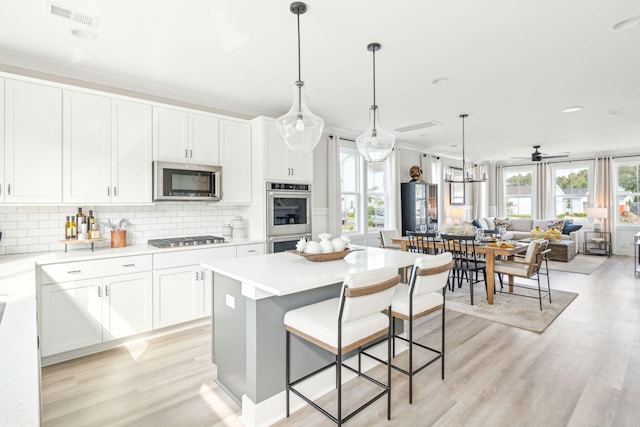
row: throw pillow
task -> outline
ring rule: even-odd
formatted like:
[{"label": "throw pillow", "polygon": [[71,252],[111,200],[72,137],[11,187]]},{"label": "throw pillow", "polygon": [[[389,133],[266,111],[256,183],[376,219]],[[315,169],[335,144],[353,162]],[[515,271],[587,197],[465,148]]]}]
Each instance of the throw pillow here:
[{"label": "throw pillow", "polygon": [[559,231],[563,230],[565,225],[565,222],[562,220],[554,220],[550,222],[549,222],[547,226],[547,230],[550,230],[552,227]]},{"label": "throw pillow", "polygon": [[481,223],[480,223],[478,219],[474,219],[472,222],[472,225],[478,228],[484,228]]},{"label": "throw pillow", "polygon": [[498,229],[504,227],[506,231],[511,231],[512,229],[509,219],[510,218],[506,218],[502,219],[496,218],[495,221],[495,228]]},{"label": "throw pillow", "polygon": [[582,225],[578,225],[571,223],[565,223],[564,227],[561,234],[568,235],[573,231],[577,231],[581,229],[582,227]]}]

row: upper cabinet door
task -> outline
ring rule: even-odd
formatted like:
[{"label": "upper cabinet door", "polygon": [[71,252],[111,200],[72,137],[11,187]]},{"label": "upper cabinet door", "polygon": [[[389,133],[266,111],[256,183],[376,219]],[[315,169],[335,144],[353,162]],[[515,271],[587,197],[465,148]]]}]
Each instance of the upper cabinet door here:
[{"label": "upper cabinet door", "polygon": [[218,121],[216,117],[203,114],[192,113],[181,110],[159,107],[153,107],[153,160],[167,161],[172,162],[211,165],[219,165]]},{"label": "upper cabinet door", "polygon": [[220,165],[219,154],[219,140],[218,129],[219,121],[216,117],[204,115],[189,113],[189,144],[188,153],[189,155],[188,162],[193,164],[212,165]]},{"label": "upper cabinet door", "polygon": [[113,203],[147,203],[152,201],[152,110],[150,105],[120,100],[112,100],[112,134],[113,138],[112,149],[112,189],[111,194]]},{"label": "upper cabinet door", "polygon": [[153,107],[153,160],[165,161],[182,163],[188,162],[189,156],[188,137],[189,139],[188,126],[188,114],[184,111],[158,107]]},{"label": "upper cabinet door", "polygon": [[313,152],[305,153],[301,153],[290,151],[282,139],[275,125],[275,120],[265,118],[263,122],[265,162],[265,178],[268,180],[278,181],[309,182],[313,181]]},{"label": "upper cabinet door", "polygon": [[5,151],[4,165],[5,169],[4,180],[0,177],[5,203],[60,203],[62,199],[62,90],[54,87],[13,80],[6,80],[5,97]]},{"label": "upper cabinet door", "polygon": [[111,98],[78,92],[65,91],[64,98],[63,178],[63,202],[80,203],[101,203],[110,202],[112,193],[111,182]]},{"label": "upper cabinet door", "polygon": [[221,204],[251,204],[251,193],[252,171],[251,164],[252,160],[251,145],[251,125],[245,122],[226,120],[220,119],[220,164],[223,168],[222,177],[222,182],[223,190]]}]

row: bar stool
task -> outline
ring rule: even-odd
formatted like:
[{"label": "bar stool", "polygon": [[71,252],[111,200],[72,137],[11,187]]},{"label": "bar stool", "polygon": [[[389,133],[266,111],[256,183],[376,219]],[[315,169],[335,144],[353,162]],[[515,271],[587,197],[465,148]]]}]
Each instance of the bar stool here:
[{"label": "bar stool", "polygon": [[[395,358],[395,339],[403,340],[409,344],[408,354],[409,360],[408,371],[392,364],[393,368],[409,377],[409,403],[412,404],[413,376],[437,360],[441,358],[441,378],[444,379],[445,335],[445,293],[450,271],[454,264],[452,254],[447,252],[432,256],[420,257],[415,261],[409,285],[401,283],[396,286],[392,303],[392,317],[408,321],[408,338],[396,334],[395,327],[395,321],[392,327],[393,343],[392,354]],[[442,310],[441,351],[414,341],[414,321],[440,309]],[[435,356],[424,362],[421,366],[414,368],[413,363],[413,353],[414,345],[435,353]],[[371,355],[364,353],[381,362],[387,363]]]},{"label": "bar stool", "polygon": [[[294,393],[340,426],[362,410],[383,396],[387,395],[387,419],[390,420],[391,380],[391,367],[387,366],[387,384],[382,383],[361,372],[361,346],[386,337],[388,358],[391,358],[391,303],[394,293],[394,287],[401,281],[396,268],[389,267],[357,273],[349,274],[344,279],[340,297],[327,300],[288,311],[283,318],[286,332],[286,416],[290,413],[290,392]],[[293,381],[290,376],[290,361],[291,333],[335,355],[335,361]],[[336,366],[337,416],[331,414],[295,388],[297,384],[333,366]],[[346,368],[380,387],[383,390],[346,416],[342,417],[342,393],[341,366]],[[343,354],[358,349],[358,370],[343,364]],[[387,314],[382,313],[387,309]]]}]

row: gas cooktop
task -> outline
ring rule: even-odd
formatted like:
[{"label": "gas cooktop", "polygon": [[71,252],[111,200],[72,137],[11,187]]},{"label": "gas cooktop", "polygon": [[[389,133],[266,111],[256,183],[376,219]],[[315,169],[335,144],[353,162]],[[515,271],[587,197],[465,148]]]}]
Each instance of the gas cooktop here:
[{"label": "gas cooktop", "polygon": [[174,238],[154,239],[148,240],[148,244],[160,248],[168,248],[192,246],[211,244],[225,243],[225,238],[216,236],[206,235],[202,236],[180,237]]}]

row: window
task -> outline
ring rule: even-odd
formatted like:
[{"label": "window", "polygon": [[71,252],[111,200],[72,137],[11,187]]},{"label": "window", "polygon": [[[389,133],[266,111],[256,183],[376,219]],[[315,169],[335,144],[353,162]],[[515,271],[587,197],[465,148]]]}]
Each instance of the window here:
[{"label": "window", "polygon": [[532,219],[533,197],[533,185],[534,167],[524,166],[522,167],[505,167],[503,175],[504,177],[504,210],[508,217]]},{"label": "window", "polygon": [[340,145],[341,186],[342,214],[342,232],[349,234],[364,234],[385,228],[386,220],[387,193],[386,184],[389,180],[388,173],[388,162],[365,162],[356,149],[352,142],[341,140]]},{"label": "window", "polygon": [[589,195],[593,194],[591,180],[593,162],[580,162],[578,163],[552,165],[552,178],[555,185],[552,187],[553,207],[554,217],[560,219],[571,219],[575,223],[579,223],[586,222],[587,214],[587,207],[592,204]]},{"label": "window", "polygon": [[617,184],[618,224],[640,224],[640,161],[636,160],[631,162],[622,162],[617,165]]}]

